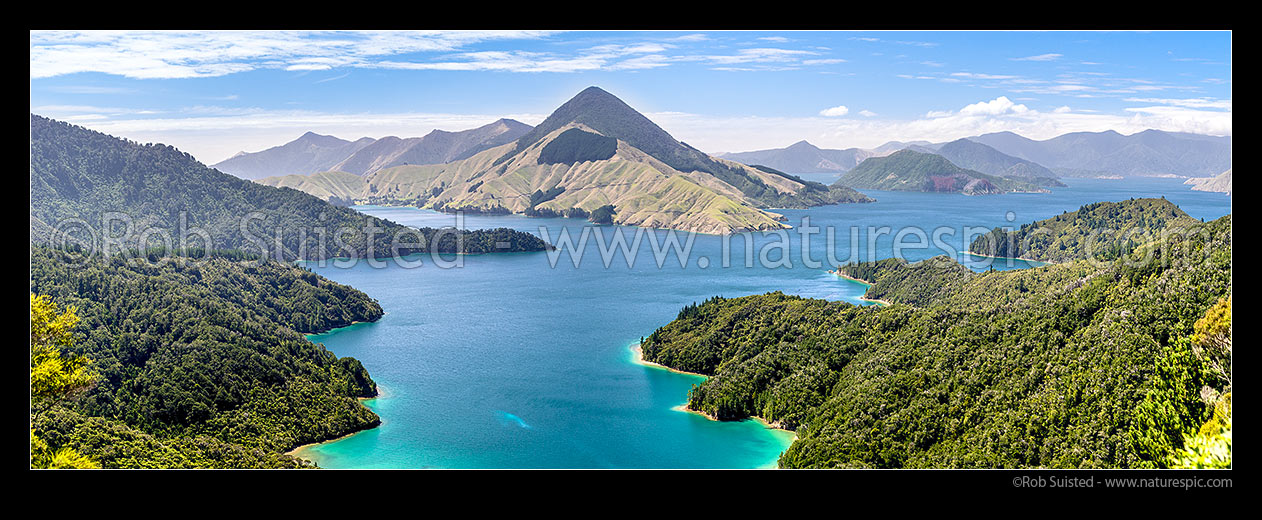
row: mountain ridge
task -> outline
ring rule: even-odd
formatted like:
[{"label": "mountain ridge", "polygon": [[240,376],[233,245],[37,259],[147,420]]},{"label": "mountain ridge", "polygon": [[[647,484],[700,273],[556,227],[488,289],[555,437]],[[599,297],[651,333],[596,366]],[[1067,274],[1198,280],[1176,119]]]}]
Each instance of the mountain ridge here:
[{"label": "mountain ridge", "polygon": [[996,194],[1011,192],[1047,192],[1035,184],[1015,179],[998,177],[959,167],[941,155],[908,149],[904,149],[885,157],[875,157],[866,160],[837,180],[834,185],[847,186],[859,189],[876,189],[883,190],[962,193],[968,195]]},{"label": "mountain ridge", "polygon": [[480,151],[498,146],[515,139],[533,127],[509,118],[500,118],[494,122],[471,129],[453,132],[435,129],[421,137],[402,138],[395,136],[387,136],[380,139],[365,137],[352,141],[308,131],[294,141],[257,152],[240,152],[233,157],[210,166],[224,172],[249,180],[282,175],[307,175],[328,171],[342,171],[363,175],[388,167],[404,164],[432,164],[464,159]]},{"label": "mountain ridge", "polygon": [[590,86],[563,104],[537,126],[514,141],[447,164],[403,165],[377,170],[357,184],[344,174],[333,173],[317,174],[318,179],[275,177],[258,180],[262,184],[291,186],[324,197],[360,203],[416,206],[435,210],[540,215],[586,215],[612,205],[612,223],[719,234],[787,228],[782,216],[768,208],[800,208],[843,202],[865,202],[871,199],[847,187],[831,187],[772,170],[759,169],[705,154],[678,140],[610,93]]}]

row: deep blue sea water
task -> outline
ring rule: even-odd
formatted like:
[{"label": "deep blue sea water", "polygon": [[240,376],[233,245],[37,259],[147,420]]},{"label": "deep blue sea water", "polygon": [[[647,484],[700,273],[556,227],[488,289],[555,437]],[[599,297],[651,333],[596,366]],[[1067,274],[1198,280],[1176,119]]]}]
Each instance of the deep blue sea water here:
[{"label": "deep blue sea water", "polygon": [[[827,274],[829,249],[837,260],[890,258],[898,231],[920,227],[930,239],[928,249],[904,248],[901,255],[911,261],[963,251],[965,226],[987,229],[1044,219],[1092,202],[1164,195],[1194,217],[1213,219],[1230,213],[1231,198],[1219,193],[1194,192],[1177,179],[1123,179],[1119,180],[1073,179],[1051,193],[977,196],[869,191],[878,202],[780,211],[799,230],[805,217],[822,231],[810,238],[809,258],[821,262],[817,267],[804,262],[799,232],[731,236],[730,267],[723,267],[723,237],[697,234],[685,267],[670,253],[659,268],[650,239],[661,245],[668,231],[646,230],[631,268],[620,253],[605,267],[595,235],[590,235],[578,268],[565,251],[552,262],[548,253],[518,253],[464,256],[462,268],[442,268],[422,254],[423,266],[374,268],[363,261],[351,268],[307,264],[325,277],[356,287],[379,301],[387,313],[381,320],[310,337],[339,355],[359,358],[382,389],[382,397],[365,402],[381,416],[383,425],[333,442],[301,449],[299,454],[330,468],[768,468],[791,441],[792,433],[769,429],[757,422],[717,422],[677,409],[700,378],[634,363],[630,346],[674,318],[682,306],[716,295],[731,297],[775,291],[860,304],[864,286]],[[508,227],[547,236],[554,245],[563,229],[577,243],[584,231],[604,233],[606,245],[615,231],[631,241],[639,228],[593,226],[582,220],[508,216],[465,216],[467,228]],[[364,206],[358,210],[412,226],[451,226],[455,217],[419,209]],[[1024,263],[957,256],[975,269],[1028,267]],[[753,267],[746,267],[745,238],[753,237]],[[946,249],[934,247],[933,230],[955,231],[938,237]],[[918,243],[915,231],[898,238],[903,245]],[[831,248],[823,236],[831,225],[836,239]],[[787,248],[791,267],[780,260]]]}]

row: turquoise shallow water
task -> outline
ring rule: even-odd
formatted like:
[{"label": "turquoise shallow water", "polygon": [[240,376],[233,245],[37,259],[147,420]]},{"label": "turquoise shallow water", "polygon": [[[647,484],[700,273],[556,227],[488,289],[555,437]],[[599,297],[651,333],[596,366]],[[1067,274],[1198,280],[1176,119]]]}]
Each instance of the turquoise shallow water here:
[{"label": "turquoise shallow water", "polygon": [[[374,267],[362,262],[351,268],[310,266],[325,277],[359,288],[379,301],[387,313],[381,320],[310,337],[339,355],[359,358],[383,390],[380,398],[366,401],[384,420],[380,427],[300,451],[300,455],[332,468],[755,468],[772,466],[793,436],[753,421],[720,423],[673,409],[686,401],[688,390],[702,378],[635,364],[629,347],[674,317],[682,306],[716,295],[732,297],[774,291],[858,303],[865,287],[804,265],[798,232],[789,232],[789,266],[745,266],[743,238],[733,239],[731,267],[721,266],[723,237],[697,235],[686,268],[671,254],[659,269],[647,234],[631,268],[619,254],[606,269],[595,238],[590,238],[579,268],[564,253],[553,268],[546,252],[465,256],[461,268],[439,269],[424,256],[420,268]],[[1095,201],[1164,195],[1195,217],[1210,219],[1230,213],[1230,196],[1192,191],[1175,179],[1066,180],[1070,186],[1047,194],[1013,194],[983,197],[869,191],[879,202],[781,211],[797,227],[806,216],[812,226],[838,226],[832,250],[840,261],[856,250],[862,259],[892,257],[893,233],[912,225],[930,231],[944,225],[958,230],[941,241],[957,250],[963,250],[962,226],[993,227],[1043,219]],[[467,228],[510,227],[539,234],[542,225],[553,243],[564,228],[576,242],[588,223],[569,219],[533,219],[511,216],[465,217]],[[361,211],[417,227],[453,225],[453,216],[409,208],[359,207]],[[933,248],[903,250],[905,258],[913,261],[948,252]],[[810,257],[822,261],[828,245],[818,234],[811,240]],[[868,226],[892,228],[868,246]],[[630,241],[638,228],[599,227],[606,237],[620,229]],[[780,238],[754,234],[755,252]],[[961,256],[976,269],[986,269],[990,260]],[[1026,267],[1025,263],[996,261],[995,269]],[[857,248],[848,243],[851,225],[859,229]],[[779,261],[781,249],[771,249],[766,259]],[[651,231],[660,242],[666,231]]]}]

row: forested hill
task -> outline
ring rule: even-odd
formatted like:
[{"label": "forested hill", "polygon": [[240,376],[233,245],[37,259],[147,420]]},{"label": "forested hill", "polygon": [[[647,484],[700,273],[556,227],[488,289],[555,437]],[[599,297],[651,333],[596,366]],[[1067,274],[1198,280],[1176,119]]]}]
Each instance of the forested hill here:
[{"label": "forested hill", "polygon": [[[773,293],[732,299],[717,298],[689,308],[643,341],[644,358],[675,368],[713,375],[689,394],[689,407],[719,419],[734,420],[757,416],[796,430],[797,439],[778,461],[782,467],[1097,467],[1124,468],[1196,465],[1223,459],[1186,455],[1202,445],[1191,436],[1224,431],[1214,407],[1227,409],[1226,430],[1230,429],[1230,352],[1231,222],[1230,215],[1206,224],[1196,236],[1171,234],[1136,249],[1132,257],[1105,264],[1078,261],[1030,269],[973,274],[919,304],[864,307]],[[934,276],[933,270],[905,270],[909,277]],[[1226,363],[1211,346],[1226,343]],[[1231,465],[1228,432],[1225,464]]]},{"label": "forested hill", "polygon": [[1102,202],[1085,205],[1078,210],[1047,219],[1023,225],[1012,231],[996,228],[974,240],[969,247],[970,252],[982,255],[1056,262],[1093,258],[1104,261],[1111,261],[1158,237],[1162,233],[1178,232],[1195,228],[1199,222],[1164,198],[1142,198],[1116,202]]},{"label": "forested hill", "polygon": [[970,195],[995,194],[1013,192],[1047,192],[1029,179],[993,176],[959,167],[940,155],[905,149],[885,157],[873,157],[865,160],[836,181],[833,186],[845,186],[858,189],[959,193]]},{"label": "forested hill", "polygon": [[377,395],[376,385],[357,359],[339,358],[302,335],[379,318],[383,309],[363,292],[330,281],[301,267],[275,262],[239,262],[216,257],[181,265],[174,261],[153,265],[96,255],[84,256],[36,246],[31,255],[31,294],[48,296],[57,307],[74,306],[82,322],[72,331],[77,338],[68,353],[86,355],[96,376],[87,393],[55,404],[33,402],[32,433],[55,449],[71,448],[104,467],[298,467],[303,463],[281,454],[302,444],[330,439],[379,424],[379,418],[356,400]]},{"label": "forested hill", "polygon": [[872,284],[865,293],[864,298],[889,302],[922,305],[935,301],[942,295],[956,290],[973,276],[973,271],[945,255],[941,255],[915,263],[908,263],[903,260],[893,258],[844,265],[837,268],[838,273]]},{"label": "forested hill", "polygon": [[[111,237],[121,237],[129,247],[143,250],[162,243],[161,236],[170,237],[167,247],[180,248],[180,236],[188,236],[189,245],[209,249],[239,249],[276,257],[277,235],[283,249],[279,257],[289,260],[346,257],[392,257],[390,238],[414,229],[338,206],[293,189],[264,186],[211,169],[173,147],[159,144],[144,145],[31,114],[31,243],[62,242],[53,235],[58,231],[71,232],[82,238],[90,230],[98,246]],[[427,227],[407,236],[403,241],[425,245],[404,247],[402,253],[431,251],[471,253],[544,250],[549,246],[536,236],[507,229],[442,233]],[[206,231],[213,243],[209,244],[197,233],[180,233],[194,228]],[[160,230],[163,234],[145,237],[145,229]]]}]

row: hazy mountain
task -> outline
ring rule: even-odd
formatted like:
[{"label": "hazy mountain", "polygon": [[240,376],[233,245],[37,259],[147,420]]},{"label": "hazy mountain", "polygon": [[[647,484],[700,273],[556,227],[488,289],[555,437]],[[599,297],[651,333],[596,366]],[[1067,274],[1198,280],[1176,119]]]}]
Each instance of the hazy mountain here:
[{"label": "hazy mountain", "polygon": [[479,152],[514,141],[531,130],[531,126],[509,119],[500,119],[490,124],[464,131],[454,132],[435,130],[422,137],[403,139],[391,136],[380,139],[352,154],[326,170],[344,171],[360,175],[368,174],[384,168],[406,164],[439,164],[465,159]]},{"label": "hazy mountain", "polygon": [[216,164],[211,167],[244,179],[254,179],[281,174],[308,174],[328,170],[355,152],[372,144],[374,140],[366,137],[352,142],[335,137],[307,132],[297,139],[286,144],[254,153],[240,152],[231,158]]},{"label": "hazy mountain", "polygon": [[1043,141],[1035,141],[1010,132],[986,134],[969,139],[989,146],[1005,154],[1037,163],[1049,168],[1113,173],[1118,175],[1137,176],[1174,175],[1179,176],[1212,176],[1231,168],[1231,138],[1148,130],[1127,136],[1114,131],[1069,133]]},{"label": "hazy mountain", "polygon": [[821,149],[804,140],[785,148],[733,153],[718,154],[717,157],[751,165],[764,165],[777,170],[794,173],[841,173],[849,170],[866,158],[873,155],[870,151],[857,148],[841,149]]},{"label": "hazy mountain", "polygon": [[1185,184],[1193,185],[1193,190],[1198,191],[1221,192],[1231,196],[1232,190],[1232,172],[1229,168],[1228,170],[1216,176],[1212,177],[1191,178],[1186,180]]},{"label": "hazy mountain", "polygon": [[1057,180],[1058,175],[1047,168],[1034,162],[1010,156],[982,143],[966,139],[960,139],[942,145],[935,152],[960,167],[999,177],[1013,177],[1043,186],[1065,186]]},{"label": "hazy mountain", "polygon": [[917,151],[928,153],[932,153],[940,144],[935,144],[928,141],[919,140],[909,142],[891,141],[869,150],[871,156],[880,157],[887,156],[898,151],[914,147],[921,147]]},{"label": "hazy mountain", "polygon": [[561,106],[539,125],[512,142],[447,164],[405,165],[382,169],[365,176],[359,185],[336,173],[323,173],[306,180],[284,177],[261,179],[260,183],[291,186],[332,199],[365,203],[400,204],[450,211],[586,216],[597,211],[607,214],[612,206],[612,221],[619,224],[718,233],[786,228],[781,216],[764,208],[800,208],[842,202],[864,202],[872,200],[850,188],[813,183],[768,167],[756,168],[707,155],[679,141],[612,94],[591,86]]},{"label": "hazy mountain", "polygon": [[875,157],[867,159],[841,177],[835,184],[860,189],[936,192],[955,192],[973,195],[1013,192],[1046,192],[1031,182],[994,176],[959,167],[940,155],[912,150],[902,150],[885,157]]},{"label": "hazy mountain", "polygon": [[353,142],[309,132],[292,142],[255,153],[239,153],[234,157],[214,165],[219,170],[247,179],[293,174],[302,175],[334,170],[344,171],[361,175],[374,172],[383,168],[405,164],[438,164],[467,158],[481,151],[513,141],[530,130],[530,126],[511,119],[502,119],[474,129],[456,132],[435,130],[422,137],[412,138],[387,137],[377,140],[365,137]]}]

